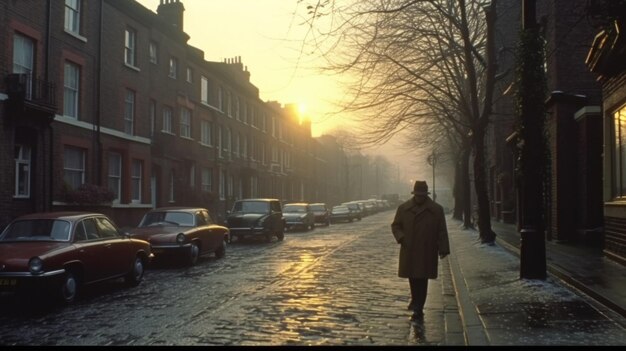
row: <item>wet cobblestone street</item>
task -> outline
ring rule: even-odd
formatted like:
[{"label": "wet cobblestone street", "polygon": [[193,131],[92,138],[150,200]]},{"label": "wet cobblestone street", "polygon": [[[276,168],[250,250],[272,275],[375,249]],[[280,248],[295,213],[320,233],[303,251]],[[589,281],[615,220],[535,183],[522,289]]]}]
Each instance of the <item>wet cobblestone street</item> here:
[{"label": "wet cobblestone street", "polygon": [[390,233],[389,227],[394,211],[387,211],[356,222],[320,227],[308,232],[288,232],[284,241],[267,243],[251,240],[231,243],[224,259],[202,259],[197,266],[186,268],[174,266],[152,267],[139,287],[127,289],[116,282],[90,288],[73,306],[47,308],[42,313],[29,302],[4,297],[0,305],[6,312],[0,318],[0,338],[3,345],[417,345],[464,344],[447,261],[442,261],[440,279],[431,280],[423,325],[410,325],[406,308],[409,294],[408,281],[397,277],[398,247]]}]

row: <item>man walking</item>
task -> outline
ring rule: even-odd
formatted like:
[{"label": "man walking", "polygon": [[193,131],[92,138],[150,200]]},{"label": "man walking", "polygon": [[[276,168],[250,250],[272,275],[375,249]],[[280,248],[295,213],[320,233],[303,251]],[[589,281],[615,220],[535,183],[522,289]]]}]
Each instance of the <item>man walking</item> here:
[{"label": "man walking", "polygon": [[429,197],[428,186],[425,181],[416,181],[412,192],[413,197],[399,206],[391,226],[392,232],[396,240],[400,245],[399,264],[398,276],[409,280],[411,296],[411,300],[408,308],[413,311],[411,321],[417,321],[423,317],[423,309],[427,295],[428,279],[436,279],[438,272],[438,256],[442,259],[448,255],[450,251],[446,222],[443,208]]}]

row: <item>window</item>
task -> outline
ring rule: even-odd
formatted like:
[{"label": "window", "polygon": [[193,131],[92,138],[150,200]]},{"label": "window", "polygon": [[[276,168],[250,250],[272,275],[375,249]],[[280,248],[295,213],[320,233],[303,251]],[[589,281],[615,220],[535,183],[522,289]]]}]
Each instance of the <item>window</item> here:
[{"label": "window", "polygon": [[220,170],[219,189],[219,196],[221,200],[224,200],[225,199],[226,181],[226,171],[222,170],[221,172]]},{"label": "window", "polygon": [[201,78],[201,102],[205,104],[209,104],[209,82],[207,78],[203,76]]},{"label": "window", "polygon": [[163,123],[162,130],[163,132],[172,133],[172,112],[171,108],[167,107],[164,107],[163,112]]},{"label": "window", "polygon": [[120,202],[121,188],[122,161],[121,154],[117,153],[110,153],[108,160],[108,187],[115,195],[113,202],[118,203]]},{"label": "window", "polygon": [[266,155],[266,145],[265,143],[261,143],[261,160],[263,165],[265,165],[267,164]]},{"label": "window", "polygon": [[189,67],[187,67],[186,72],[186,80],[188,83],[192,83],[193,81],[193,70]]},{"label": "window", "polygon": [[95,218],[98,228],[98,234],[103,238],[113,238],[119,236],[119,233],[115,225],[107,219],[103,217],[98,217],[96,218]]},{"label": "window", "polygon": [[65,30],[79,35],[80,27],[80,0],[65,0],[65,24],[64,26]]},{"label": "window", "polygon": [[624,105],[614,113],[614,130],[615,134],[614,155],[614,195],[617,197],[622,197],[626,196],[626,105]]},{"label": "window", "polygon": [[15,34],[14,38],[13,57],[13,73],[24,74],[28,75],[26,90],[26,97],[30,99],[32,91],[32,82],[31,77],[34,67],[34,52],[35,44],[33,40],[19,34]]},{"label": "window", "polygon": [[240,137],[241,139],[240,133],[236,133],[235,136],[235,138],[233,144],[233,152],[237,157],[239,156],[240,148]]},{"label": "window", "polygon": [[177,78],[178,66],[178,61],[176,58],[172,57],[169,62],[169,77],[175,79]]},{"label": "window", "polygon": [[132,160],[131,187],[131,193],[132,197],[131,199],[133,203],[141,203],[141,199],[142,191],[141,193],[142,181],[142,160]]},{"label": "window", "polygon": [[204,168],[202,171],[202,175],[201,186],[203,191],[208,192],[212,191],[212,170],[209,168]]},{"label": "window", "polygon": [[223,146],[224,150],[224,151],[229,157],[230,159],[230,153],[232,149],[232,144],[231,129],[228,127],[226,127],[225,134],[225,141]]},{"label": "window", "polygon": [[273,115],[271,118],[271,129],[272,127],[271,133],[272,137],[276,137],[276,119]]},{"label": "window", "polygon": [[25,198],[30,197],[30,180],[31,158],[31,149],[29,146],[16,144],[15,147],[15,197],[23,197]]},{"label": "window", "polygon": [[243,105],[243,122],[244,124],[248,124],[248,105],[249,104],[245,103]]},{"label": "window", "polygon": [[124,122],[124,131],[126,134],[133,135],[134,127],[134,120],[135,98],[135,92],[131,90],[127,90],[125,99]]},{"label": "window", "polygon": [[64,110],[63,112],[65,116],[77,119],[78,117],[79,89],[79,85],[80,71],[78,66],[69,62],[65,62],[64,79]]},{"label": "window", "polygon": [[136,66],[136,34],[135,30],[128,28],[125,32],[125,63],[131,66]]},{"label": "window", "polygon": [[235,111],[234,111],[236,119],[239,120],[240,120],[241,116],[240,115],[240,99],[237,95],[235,98]]},{"label": "window", "polygon": [[187,138],[191,138],[191,112],[189,109],[185,108],[181,108],[180,123],[180,136],[183,137]]},{"label": "window", "polygon": [[231,92],[229,91],[227,91],[226,96],[226,101],[227,115],[230,117],[232,117],[232,110],[233,108],[232,103]]},{"label": "window", "polygon": [[150,120],[150,138],[154,137],[155,126],[156,114],[156,101],[151,99],[150,102],[149,108]]},{"label": "window", "polygon": [[212,146],[212,127],[211,122],[203,120],[202,122],[201,120],[201,144],[205,145]]},{"label": "window", "polygon": [[221,158],[223,157],[224,140],[223,137],[223,130],[222,126],[218,126],[218,157]]},{"label": "window", "polygon": [[153,42],[150,42],[149,45],[149,57],[150,63],[157,64],[158,62],[158,48],[157,43]]},{"label": "window", "polygon": [[243,140],[243,146],[241,150],[241,154],[244,159],[247,158],[248,152],[248,136],[246,135]]},{"label": "window", "polygon": [[63,162],[64,166],[64,180],[70,189],[76,189],[85,182],[85,150],[68,146],[64,148]]}]

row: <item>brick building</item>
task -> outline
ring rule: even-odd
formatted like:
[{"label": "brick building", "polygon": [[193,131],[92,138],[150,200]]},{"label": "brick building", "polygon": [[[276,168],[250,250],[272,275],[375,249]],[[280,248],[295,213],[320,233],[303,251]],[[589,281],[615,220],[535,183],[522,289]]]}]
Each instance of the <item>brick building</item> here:
[{"label": "brick building", "polygon": [[[286,201],[329,201],[325,177],[327,162],[323,156],[342,150],[322,151],[321,144],[311,136],[311,122],[301,121],[295,106],[261,101],[258,88],[250,82],[250,74],[239,57],[217,62],[205,61],[203,51],[189,45],[183,22],[184,6],[177,0],[162,0],[156,14],[133,0],[77,0],[55,1],[24,0],[0,3],[0,66],[3,78],[0,84],[0,166],[0,227],[16,216],[29,212],[71,209],[92,209],[109,214],[121,227],[134,226],[145,211],[153,207],[181,205],[207,206],[219,221],[235,199],[247,197],[276,197]],[[112,191],[113,203],[100,205],[89,202],[79,205],[69,200],[83,184],[93,184]]]}]

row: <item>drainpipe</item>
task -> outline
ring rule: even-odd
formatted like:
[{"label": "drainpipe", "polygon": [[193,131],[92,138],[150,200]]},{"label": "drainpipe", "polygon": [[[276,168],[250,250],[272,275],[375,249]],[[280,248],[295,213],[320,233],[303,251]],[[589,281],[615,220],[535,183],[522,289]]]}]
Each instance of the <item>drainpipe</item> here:
[{"label": "drainpipe", "polygon": [[94,143],[95,161],[94,167],[96,175],[96,181],[97,185],[102,186],[102,151],[101,138],[100,125],[102,105],[101,98],[101,90],[102,64],[101,66],[103,47],[102,41],[103,37],[103,6],[104,0],[100,0],[99,38],[98,47],[98,54],[96,58],[96,72],[95,97],[97,109],[95,112],[96,121],[94,127],[95,134]]},{"label": "drainpipe", "polygon": [[[46,176],[43,180],[43,187],[42,191],[44,195],[44,211],[48,211],[52,209],[54,183],[53,179],[54,169],[53,155],[54,153],[53,149],[54,145],[54,136],[51,122],[46,126],[49,134],[49,147],[47,151],[48,155],[43,158],[47,158],[49,171],[48,178],[48,183],[47,197],[46,194]],[[46,39],[45,78],[46,82],[49,82],[50,53],[51,37],[51,19],[52,1],[48,0],[47,3],[47,16],[46,14],[47,28]]]}]

